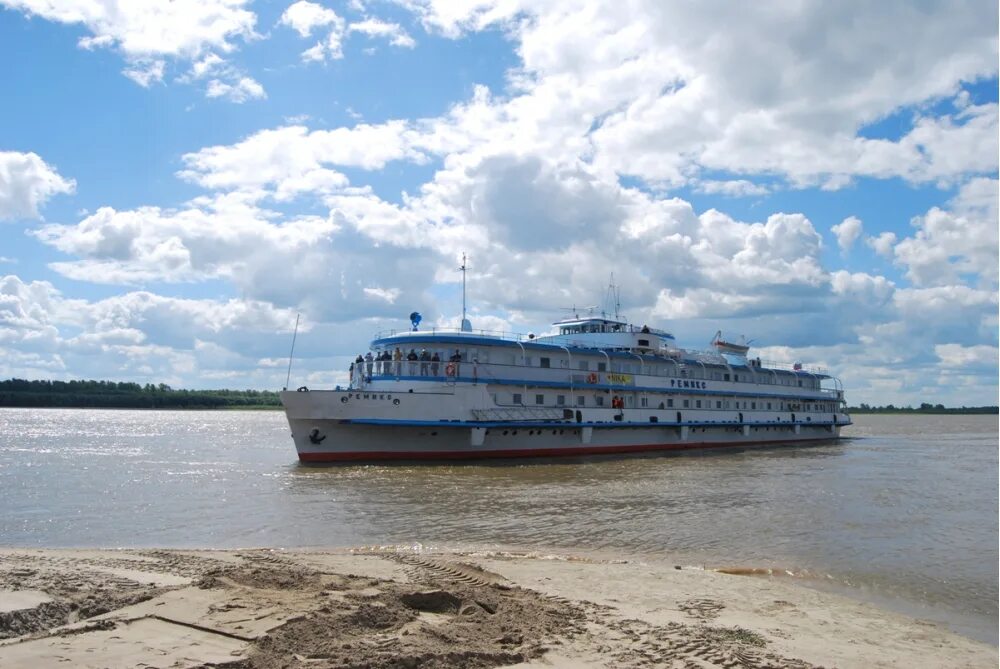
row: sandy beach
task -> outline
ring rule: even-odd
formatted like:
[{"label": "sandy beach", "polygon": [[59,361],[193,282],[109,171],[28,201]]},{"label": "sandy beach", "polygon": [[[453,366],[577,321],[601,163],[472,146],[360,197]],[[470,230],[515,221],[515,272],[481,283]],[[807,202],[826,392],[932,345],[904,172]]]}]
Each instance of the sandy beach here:
[{"label": "sandy beach", "polygon": [[301,667],[996,667],[997,649],[950,632],[938,626],[798,585],[786,579],[624,559],[598,560],[567,556],[419,553],[394,550],[314,551],[58,550],[0,549],[0,667],[230,667],[262,669]]}]

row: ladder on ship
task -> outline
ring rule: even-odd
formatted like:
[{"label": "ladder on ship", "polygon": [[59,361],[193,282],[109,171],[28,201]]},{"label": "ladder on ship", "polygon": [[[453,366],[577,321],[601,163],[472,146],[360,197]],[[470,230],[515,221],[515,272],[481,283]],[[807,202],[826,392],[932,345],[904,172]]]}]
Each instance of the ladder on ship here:
[{"label": "ladder on ship", "polygon": [[566,419],[563,410],[550,408],[516,407],[504,408],[476,409],[471,410],[475,418],[480,421],[510,422],[523,421],[560,421]]}]

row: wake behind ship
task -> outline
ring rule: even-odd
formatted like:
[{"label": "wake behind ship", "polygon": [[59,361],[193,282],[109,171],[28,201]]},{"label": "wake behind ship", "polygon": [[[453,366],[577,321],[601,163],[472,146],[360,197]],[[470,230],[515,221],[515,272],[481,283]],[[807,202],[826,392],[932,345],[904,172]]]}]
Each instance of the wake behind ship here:
[{"label": "wake behind ship", "polygon": [[748,344],[727,342],[718,333],[707,352],[678,349],[672,334],[605,315],[570,318],[556,322],[554,333],[539,337],[473,330],[464,317],[461,329],[419,331],[417,314],[411,330],[378,333],[365,360],[355,364],[350,386],[331,390],[282,391],[281,397],[301,462],[499,458],[628,453],[800,443],[839,438],[841,428],[851,423],[840,382],[821,370],[751,358]]}]

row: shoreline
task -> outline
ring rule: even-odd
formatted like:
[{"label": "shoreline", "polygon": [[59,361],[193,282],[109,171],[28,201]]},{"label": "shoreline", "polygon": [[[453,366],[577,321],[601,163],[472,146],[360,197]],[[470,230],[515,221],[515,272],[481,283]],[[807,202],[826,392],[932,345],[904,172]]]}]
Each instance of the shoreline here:
[{"label": "shoreline", "polygon": [[74,666],[130,666],[146,662],[180,667],[208,665],[263,669],[285,666],[408,666],[629,667],[676,666],[872,667],[885,666],[996,667],[997,648],[947,630],[942,626],[782,578],[761,577],[759,569],[714,571],[629,557],[519,554],[493,551],[445,553],[391,549],[271,549],[209,550],[0,548],[0,666],[35,667],[69,657]]}]

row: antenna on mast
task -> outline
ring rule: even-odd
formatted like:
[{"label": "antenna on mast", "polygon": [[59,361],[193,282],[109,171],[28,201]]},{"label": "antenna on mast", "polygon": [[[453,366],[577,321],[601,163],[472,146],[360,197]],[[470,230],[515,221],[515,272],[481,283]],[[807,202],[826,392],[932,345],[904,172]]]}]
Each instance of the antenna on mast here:
[{"label": "antenna on mast", "polygon": [[466,303],[466,286],[467,258],[465,253],[463,252],[461,265],[458,269],[462,272],[462,312],[461,331],[468,332],[472,330],[471,323],[467,318]]},{"label": "antenna on mast", "polygon": [[615,285],[613,272],[612,271],[610,278],[605,301],[605,308],[614,307],[614,317],[617,321],[620,317],[620,288]]}]

